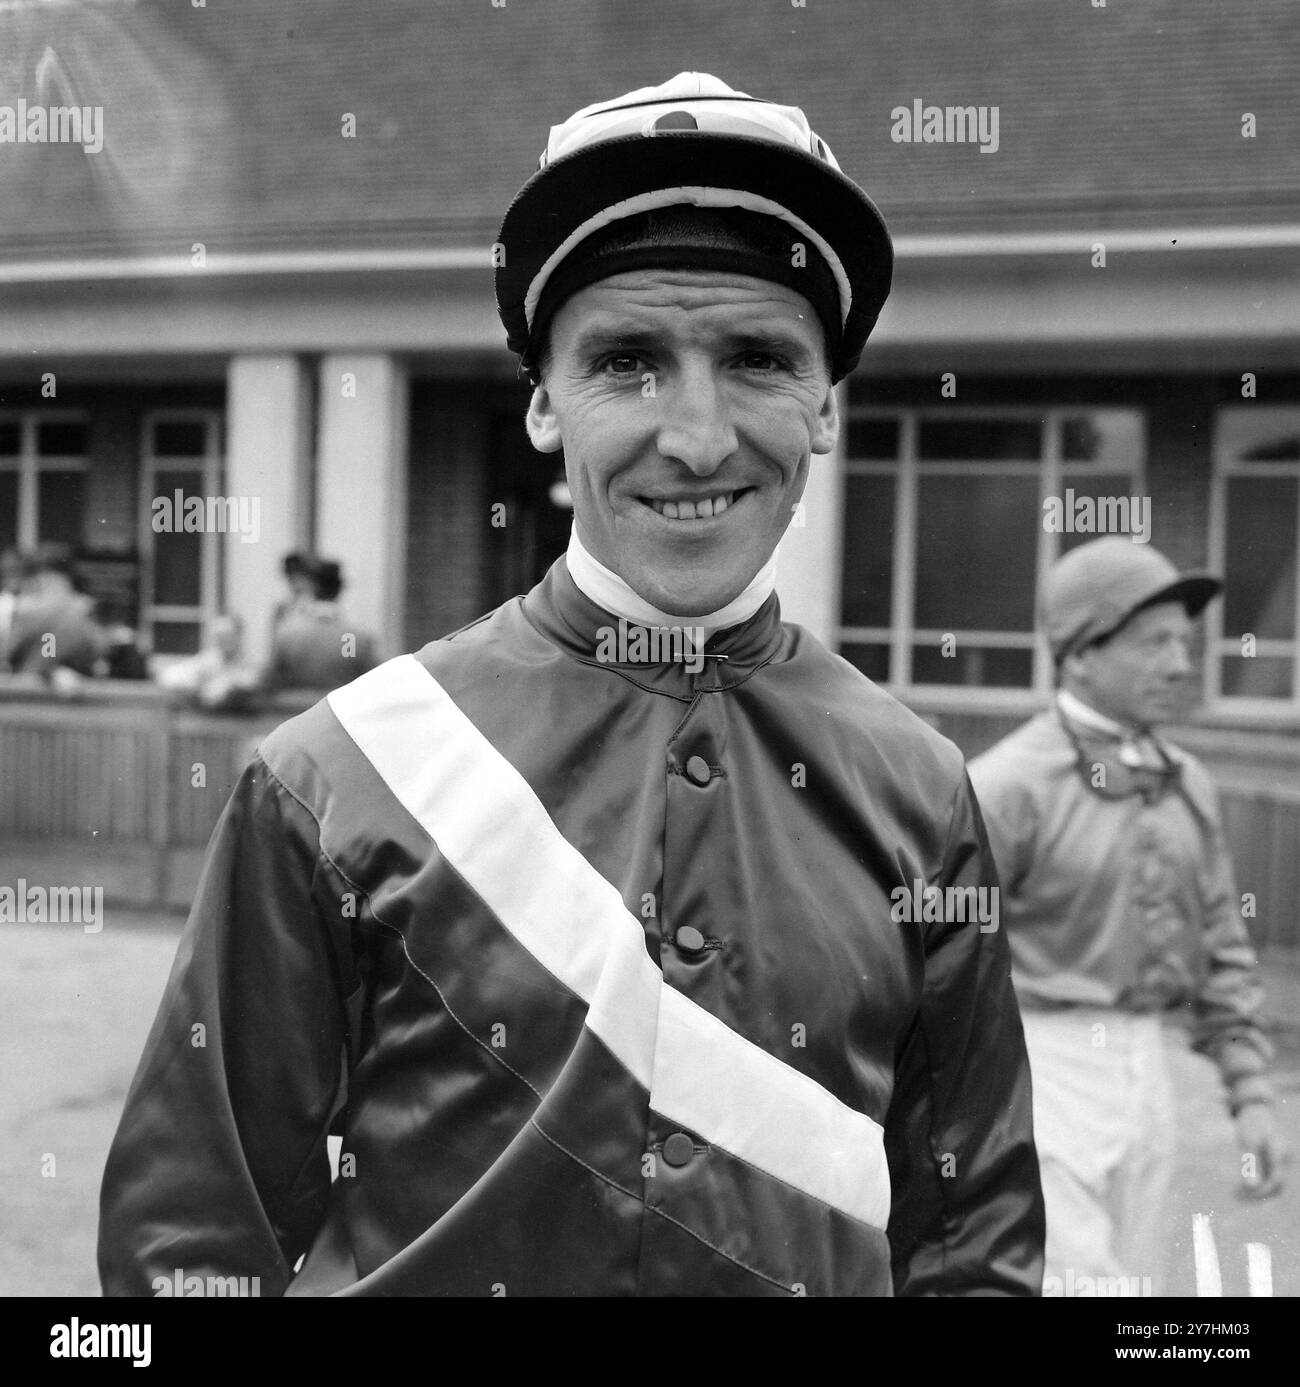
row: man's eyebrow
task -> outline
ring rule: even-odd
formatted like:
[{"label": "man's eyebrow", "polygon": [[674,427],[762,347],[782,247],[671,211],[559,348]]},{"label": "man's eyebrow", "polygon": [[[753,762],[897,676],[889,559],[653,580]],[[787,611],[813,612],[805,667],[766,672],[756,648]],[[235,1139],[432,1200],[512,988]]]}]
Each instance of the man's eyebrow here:
[{"label": "man's eyebrow", "polygon": [[[783,321],[748,323],[727,332],[722,340],[725,350],[739,352],[756,352],[781,350],[793,355],[813,356],[816,352],[815,344],[807,342],[799,332]],[[630,350],[660,347],[664,341],[662,333],[645,324],[611,320],[589,324],[576,334],[574,345],[579,352],[588,353],[611,350]]]},{"label": "man's eyebrow", "polygon": [[776,348],[792,353],[812,354],[816,350],[815,345],[808,342],[797,332],[782,323],[747,325],[729,334],[727,340],[729,346],[741,351],[769,351]]},{"label": "man's eyebrow", "polygon": [[593,323],[579,330],[576,335],[574,345],[577,350],[584,353],[607,350],[645,348],[654,346],[662,341],[661,335],[645,325],[613,320]]}]

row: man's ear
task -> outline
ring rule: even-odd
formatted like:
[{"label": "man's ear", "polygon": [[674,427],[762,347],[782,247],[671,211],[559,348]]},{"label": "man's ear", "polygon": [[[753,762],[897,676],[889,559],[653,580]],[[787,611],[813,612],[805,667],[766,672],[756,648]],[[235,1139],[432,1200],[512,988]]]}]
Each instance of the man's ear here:
[{"label": "man's ear", "polygon": [[525,421],[529,438],[536,450],[543,453],[552,453],[560,451],[562,442],[558,421],[546,385],[540,384],[534,387]]},{"label": "man's ear", "polygon": [[1089,646],[1081,650],[1068,653],[1060,663],[1060,685],[1065,686],[1072,685],[1076,686],[1088,684],[1089,662],[1086,658]]},{"label": "man's ear", "polygon": [[834,449],[839,434],[839,420],[838,393],[836,387],[828,384],[826,394],[815,420],[811,444],[811,452],[815,454],[828,454]]}]

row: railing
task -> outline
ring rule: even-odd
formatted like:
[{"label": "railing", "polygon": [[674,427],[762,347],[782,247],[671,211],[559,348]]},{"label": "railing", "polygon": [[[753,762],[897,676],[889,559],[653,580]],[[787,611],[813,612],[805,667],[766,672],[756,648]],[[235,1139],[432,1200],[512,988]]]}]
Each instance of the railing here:
[{"label": "railing", "polygon": [[0,685],[0,879],[21,876],[103,885],[106,898],[134,906],[184,905],[192,891],[204,847],[234,785],[261,738],[287,717],[309,705],[311,697],[282,694],[256,714],[245,716],[210,714],[174,707],[158,689],[144,683],[87,682],[73,699],[57,696],[38,683],[11,678]]},{"label": "railing", "polygon": [[[89,682],[74,701],[56,697],[35,681],[0,681],[0,883],[21,875],[54,883],[92,876],[111,901],[139,906],[185,906],[192,892],[205,845],[230,792],[257,744],[274,726],[313,701],[309,697],[284,695],[255,716],[217,715],[177,709],[153,685]],[[1220,787],[1226,835],[1234,856],[1238,888],[1255,896],[1255,917],[1248,922],[1258,945],[1300,948],[1300,739],[1198,726],[1177,730],[1172,737],[1204,760]],[[1025,709],[991,708],[988,713],[917,708],[972,756],[1025,719]]]}]

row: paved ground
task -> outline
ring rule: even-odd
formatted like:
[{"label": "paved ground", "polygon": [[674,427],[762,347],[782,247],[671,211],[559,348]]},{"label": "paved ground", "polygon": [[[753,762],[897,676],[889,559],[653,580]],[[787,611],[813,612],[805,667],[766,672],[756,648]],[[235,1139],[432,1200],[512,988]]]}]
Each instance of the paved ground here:
[{"label": "paved ground", "polygon": [[1216,1068],[1182,1046],[1175,1051],[1172,1069],[1178,1108],[1180,1143],[1175,1185],[1171,1295],[1197,1294],[1191,1236],[1193,1214],[1208,1213],[1218,1252],[1224,1296],[1248,1295],[1245,1243],[1260,1242],[1271,1248],[1274,1296],[1300,1296],[1300,960],[1293,955],[1270,955],[1264,960],[1267,1012],[1278,1050],[1274,1076],[1278,1099],[1276,1113],[1292,1152],[1285,1189],[1278,1197],[1262,1202],[1244,1201],[1236,1190],[1240,1159],[1222,1097]]},{"label": "paved ground", "polygon": [[[4,925],[7,963],[0,984],[0,1151],[0,1295],[94,1295],[99,1292],[94,1259],[97,1193],[106,1151],[173,955],[179,927],[177,918],[109,911],[103,932],[90,936],[74,925]],[[1174,1293],[1195,1294],[1190,1223],[1195,1212],[1211,1214],[1226,1294],[1246,1294],[1245,1242],[1263,1242],[1271,1246],[1275,1295],[1300,1296],[1300,1174],[1294,1164],[1285,1194],[1261,1205],[1241,1201],[1235,1194],[1237,1159],[1215,1072],[1207,1062],[1179,1048],[1174,1063],[1182,1139],[1177,1180]],[[1279,1066],[1280,1112],[1293,1149],[1300,1152],[1300,959],[1269,958],[1270,1016],[1285,1020]]]}]

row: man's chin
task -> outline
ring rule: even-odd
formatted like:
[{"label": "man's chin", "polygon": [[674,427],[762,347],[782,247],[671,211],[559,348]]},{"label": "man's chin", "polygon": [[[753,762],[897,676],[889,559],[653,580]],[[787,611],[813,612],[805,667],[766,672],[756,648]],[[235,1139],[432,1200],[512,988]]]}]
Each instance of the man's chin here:
[{"label": "man's chin", "polygon": [[730,581],[717,579],[691,582],[667,583],[632,578],[627,581],[643,600],[672,616],[696,618],[719,610],[738,597],[749,581],[734,580]]}]

